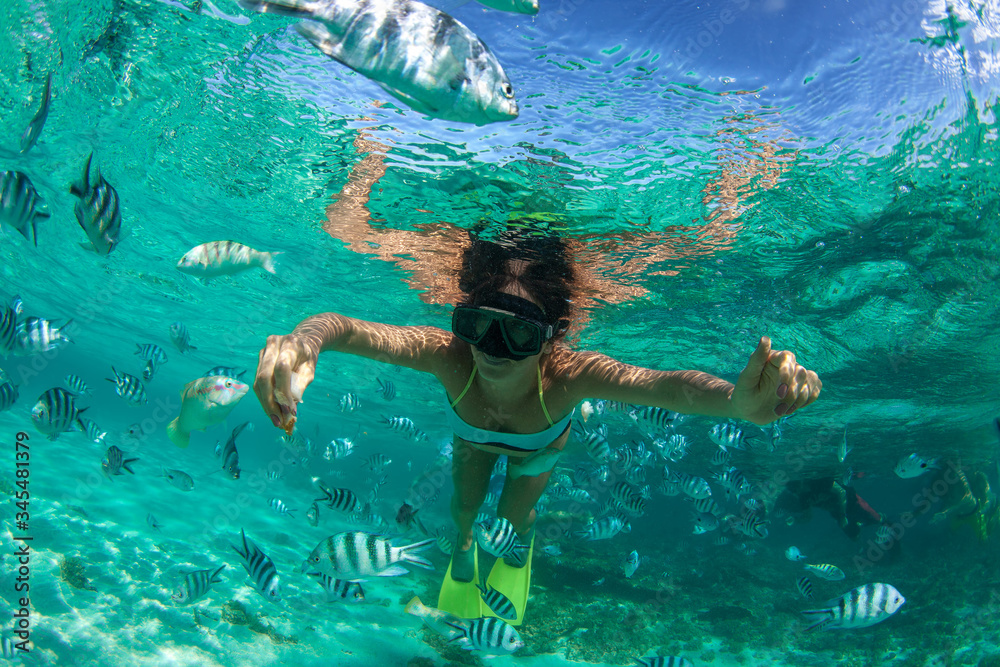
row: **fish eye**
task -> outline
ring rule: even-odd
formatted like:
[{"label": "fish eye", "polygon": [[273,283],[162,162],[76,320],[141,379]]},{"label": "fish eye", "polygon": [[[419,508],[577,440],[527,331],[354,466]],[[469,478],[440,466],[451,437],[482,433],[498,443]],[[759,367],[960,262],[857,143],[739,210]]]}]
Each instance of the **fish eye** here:
[{"label": "fish eye", "polygon": [[504,83],[501,88],[503,95],[508,98],[513,98],[514,94],[512,86],[510,83]]},{"label": "fish eye", "polygon": [[232,384],[231,380],[227,380],[225,383],[225,387],[228,388],[229,388],[233,385]]}]

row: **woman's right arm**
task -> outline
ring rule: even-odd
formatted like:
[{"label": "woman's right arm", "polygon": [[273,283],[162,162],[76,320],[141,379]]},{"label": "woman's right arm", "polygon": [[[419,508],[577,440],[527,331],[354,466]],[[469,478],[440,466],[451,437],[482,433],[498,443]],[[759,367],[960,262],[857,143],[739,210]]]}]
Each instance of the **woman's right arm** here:
[{"label": "woman's right arm", "polygon": [[254,389],[264,409],[274,424],[290,432],[294,425],[297,403],[301,401],[303,391],[313,381],[319,352],[338,351],[430,373],[440,377],[446,365],[447,353],[454,339],[451,333],[435,327],[423,326],[397,326],[359,320],[335,313],[325,313],[312,316],[301,322],[290,335],[269,336],[265,347],[260,351]]}]

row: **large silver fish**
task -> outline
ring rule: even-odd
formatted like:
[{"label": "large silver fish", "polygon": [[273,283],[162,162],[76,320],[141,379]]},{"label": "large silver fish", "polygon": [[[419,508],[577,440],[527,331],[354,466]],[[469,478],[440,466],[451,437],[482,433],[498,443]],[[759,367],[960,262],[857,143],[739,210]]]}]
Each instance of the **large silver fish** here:
[{"label": "large silver fish", "polygon": [[15,171],[2,171],[0,175],[0,227],[6,224],[19,232],[37,247],[37,223],[39,218],[48,218],[50,213],[38,210],[43,203],[30,180],[25,174]]},{"label": "large silver fish", "polygon": [[[121,226],[120,204],[117,192],[103,177],[98,169],[96,184],[92,186],[89,172],[93,154],[91,153],[86,160],[80,181],[71,185],[70,192],[79,198],[73,210],[81,227],[87,234],[93,248],[98,254],[107,255],[114,249],[120,240]],[[81,244],[86,250],[91,248],[85,244]]]},{"label": "large silver fish", "polygon": [[49,112],[51,97],[51,72],[47,76],[41,105],[22,135],[20,143],[20,152],[25,153],[31,149],[35,144],[40,136]]},{"label": "large silver fish", "polygon": [[500,63],[483,42],[465,26],[444,12],[414,0],[240,0],[241,6],[251,10],[309,19],[296,25],[298,32],[330,57],[374,81],[395,97],[416,111],[440,119],[485,125],[492,122],[512,120],[519,114],[512,86]]}]

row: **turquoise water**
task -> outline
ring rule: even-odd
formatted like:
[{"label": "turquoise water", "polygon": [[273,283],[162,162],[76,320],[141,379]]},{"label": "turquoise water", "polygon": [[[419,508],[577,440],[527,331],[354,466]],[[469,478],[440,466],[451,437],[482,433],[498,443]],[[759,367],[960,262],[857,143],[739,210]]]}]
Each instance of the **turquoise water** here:
[{"label": "turquoise water", "polygon": [[[855,472],[857,493],[890,517],[915,509],[931,478],[899,479],[892,466],[910,452],[960,462],[997,486],[1000,349],[997,285],[1000,268],[1000,180],[997,176],[1000,15],[994,3],[901,2],[863,8],[844,1],[818,8],[773,0],[694,3],[545,1],[534,20],[455,2],[445,7],[489,43],[513,81],[522,115],[511,123],[477,127],[423,118],[311,48],[281,17],[251,15],[233,2],[182,2],[8,3],[0,52],[0,169],[28,173],[52,217],[40,224],[38,249],[3,228],[0,299],[21,295],[27,314],[75,322],[74,342],[51,353],[3,359],[0,366],[20,387],[20,400],[0,417],[0,438],[30,435],[31,642],[24,664],[258,665],[467,664],[482,659],[445,644],[401,609],[414,593],[432,604],[448,557],[434,550],[435,569],[366,584],[366,602],[327,604],[298,565],[320,538],[356,525],[326,513],[317,529],[302,517],[316,493],[310,477],[367,493],[363,460],[378,452],[393,459],[376,508],[391,523],[413,479],[431,465],[450,438],[433,379],[366,360],[326,354],[300,413],[299,431],[314,444],[288,456],[251,393],[221,426],[194,435],[190,449],[178,450],[162,435],[183,386],[216,365],[253,369],[267,335],[288,332],[306,315],[329,310],[390,323],[447,326],[454,264],[444,230],[529,214],[581,244],[581,256],[603,279],[581,298],[586,315],[570,344],[655,369],[696,368],[733,381],[762,334],[824,379],[822,400],[787,422],[777,450],[733,457],[753,483]],[[917,518],[892,555],[858,568],[875,537],[872,526],[850,541],[822,510],[791,527],[778,517],[752,557],[691,533],[686,502],[656,494],[630,534],[580,547],[561,537],[562,556],[535,558],[533,599],[521,633],[528,646],[504,664],[626,664],[642,654],[684,655],[698,664],[993,664],[1000,641],[997,537],[980,541],[968,525]],[[900,612],[872,628],[806,634],[795,581],[803,571],[783,555],[792,544],[848,574],[842,583],[813,579],[818,602],[874,580],[893,584],[908,600]],[[95,394],[81,403],[114,443],[139,458],[134,475],[106,480],[99,472],[105,448],[74,432],[49,442],[30,422],[31,406],[70,372],[84,378]],[[125,239],[108,258],[83,250],[69,190],[89,152],[121,198]],[[372,229],[353,250],[323,231],[327,206],[367,155],[353,144],[370,140],[385,166],[368,203]],[[256,270],[203,285],[173,268],[190,247],[223,238],[281,254],[276,276]],[[283,603],[271,605],[249,587],[234,551],[241,527],[273,558],[284,586]],[[110,366],[139,375],[135,343],[158,343],[170,357],[147,387],[149,404],[133,409],[114,393]],[[196,606],[173,606],[169,600],[186,572],[225,564],[223,580]],[[13,509],[4,511],[0,614],[17,611]],[[679,469],[702,475],[714,448],[706,437],[715,420],[692,416],[677,428],[694,443]],[[46,72],[53,72],[53,107],[37,146],[21,156],[17,141],[37,108]],[[247,419],[256,427],[239,439],[243,479],[223,479],[211,450]],[[377,423],[388,414],[407,415],[430,436],[419,448]],[[334,462],[323,457],[325,443],[360,433],[355,455]],[[181,355],[167,335],[172,322],[184,321],[198,350]],[[444,526],[451,483],[436,476],[442,491],[423,515]],[[158,475],[162,466],[188,471],[196,488],[184,493]],[[633,548],[647,558],[628,580],[618,563]],[[629,422],[608,418],[614,437],[626,443],[639,435]],[[6,492],[14,490],[13,443],[0,469]],[[349,392],[361,396],[361,409],[342,414],[338,400]],[[294,519],[276,514],[267,504],[275,496],[297,511]],[[392,403],[377,396],[377,377],[396,384]],[[835,451],[845,429],[853,449],[841,465]],[[564,466],[588,461],[578,443]],[[150,434],[137,441],[126,433],[137,422]],[[283,476],[274,482],[250,476],[271,469]],[[159,533],[145,523],[150,512],[163,524]]]}]

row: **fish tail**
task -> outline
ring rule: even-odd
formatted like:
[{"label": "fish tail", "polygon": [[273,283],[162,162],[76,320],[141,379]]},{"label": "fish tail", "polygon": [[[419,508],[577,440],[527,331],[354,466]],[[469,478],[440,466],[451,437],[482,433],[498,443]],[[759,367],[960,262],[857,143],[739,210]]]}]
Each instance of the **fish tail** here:
[{"label": "fish tail", "polygon": [[811,620],[820,617],[816,622],[806,628],[807,633],[808,632],[824,628],[833,621],[832,610],[828,609],[818,609],[814,610],[807,610],[800,612],[805,616]]},{"label": "fish tail", "polygon": [[428,539],[423,541],[412,544],[402,547],[402,551],[401,556],[402,560],[427,569],[434,569],[433,563],[415,553],[413,553],[427,548],[436,543],[436,539]]},{"label": "fish tail", "polygon": [[183,449],[188,447],[190,443],[190,434],[182,431],[179,425],[179,417],[169,423],[166,428],[166,432],[169,439],[178,447]]},{"label": "fish tail", "polygon": [[276,256],[284,253],[281,252],[265,252],[261,254],[261,265],[263,269],[272,274],[276,274]]},{"label": "fish tail", "polygon": [[89,188],[89,171],[93,155],[91,151],[86,160],[83,169],[80,182],[72,183],[70,189],[70,193],[82,199]]},{"label": "fish tail", "polygon": [[277,15],[299,17],[299,18],[312,16],[312,11],[303,3],[293,0],[278,0],[274,1],[260,0],[239,0],[238,4],[245,9],[262,13],[271,13]]},{"label": "fish tail", "polygon": [[413,615],[420,617],[425,616],[428,609],[421,601],[418,596],[414,596],[404,607],[404,612]]},{"label": "fish tail", "polygon": [[210,579],[211,583],[220,583],[223,581],[219,577],[220,573],[228,566],[225,563],[212,573]]},{"label": "fish tail", "polygon": [[139,458],[134,458],[130,459],[123,460],[122,464],[122,468],[131,474],[135,474],[131,468],[131,464],[139,460]]}]

